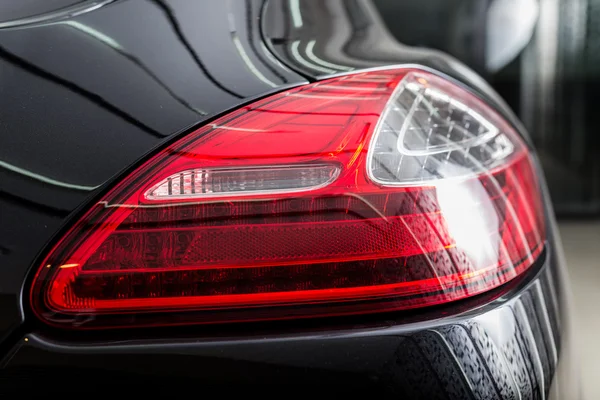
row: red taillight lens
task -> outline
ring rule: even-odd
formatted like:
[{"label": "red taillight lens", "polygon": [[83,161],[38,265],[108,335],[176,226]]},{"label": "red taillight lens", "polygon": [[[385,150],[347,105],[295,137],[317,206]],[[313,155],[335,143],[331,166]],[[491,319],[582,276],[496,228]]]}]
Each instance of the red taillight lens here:
[{"label": "red taillight lens", "polygon": [[544,233],[542,209],[536,178],[525,146],[511,127],[491,109],[468,92],[432,74],[411,69],[357,73],[293,89],[246,106],[198,130],[160,152],[126,178],[95,204],[52,250],[37,273],[31,292],[32,308],[43,321],[62,326],[91,327],[254,320],[389,311],[432,305],[468,297],[502,285],[528,269],[543,249]]}]

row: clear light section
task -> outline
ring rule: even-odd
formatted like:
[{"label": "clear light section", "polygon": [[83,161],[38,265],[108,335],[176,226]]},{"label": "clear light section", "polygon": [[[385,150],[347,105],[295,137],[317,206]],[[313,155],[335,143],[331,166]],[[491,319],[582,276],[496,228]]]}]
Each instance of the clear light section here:
[{"label": "clear light section", "polygon": [[515,152],[516,146],[503,131],[504,122],[496,120],[495,114],[490,112],[486,105],[470,95],[465,96],[463,90],[437,77],[413,72],[405,77],[387,105],[375,133],[368,160],[369,175],[375,182],[385,185],[407,186],[435,184],[439,179],[460,178],[472,177],[490,170],[504,161]]},{"label": "clear light section", "polygon": [[253,194],[281,193],[313,190],[328,185],[338,177],[340,169],[337,165],[329,164],[320,164],[316,165],[295,165],[268,167],[195,169],[186,170],[168,177],[146,192],[145,199],[150,200],[185,199]]}]

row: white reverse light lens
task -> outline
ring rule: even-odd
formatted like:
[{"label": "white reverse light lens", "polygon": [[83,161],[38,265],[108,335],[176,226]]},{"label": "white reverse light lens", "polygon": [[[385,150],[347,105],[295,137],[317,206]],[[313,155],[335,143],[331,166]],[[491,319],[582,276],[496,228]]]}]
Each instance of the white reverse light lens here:
[{"label": "white reverse light lens", "polygon": [[512,142],[506,132],[511,129],[498,115],[474,96],[460,88],[432,75],[423,75],[414,72],[408,74],[402,81],[383,112],[370,147],[368,161],[368,169],[371,179],[383,185],[403,185],[407,186],[435,184],[438,179],[467,178],[490,170],[515,152],[517,144]]},{"label": "white reverse light lens", "polygon": [[314,165],[300,165],[253,167],[199,169],[186,170],[168,177],[164,179],[145,193],[146,200],[188,199],[241,195],[295,192],[312,190],[323,187],[331,183],[339,176],[340,170],[339,166],[331,164],[318,164]]}]

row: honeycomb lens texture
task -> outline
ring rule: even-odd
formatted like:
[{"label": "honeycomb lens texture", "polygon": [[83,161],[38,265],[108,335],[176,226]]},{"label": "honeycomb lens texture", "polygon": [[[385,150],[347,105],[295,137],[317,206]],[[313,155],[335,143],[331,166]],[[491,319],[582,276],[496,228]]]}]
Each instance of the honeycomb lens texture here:
[{"label": "honeycomb lens texture", "polygon": [[483,173],[493,168],[515,152],[515,144],[499,126],[505,125],[495,123],[496,116],[485,111],[487,107],[476,99],[462,96],[456,96],[457,88],[437,77],[420,73],[411,73],[403,80],[387,105],[375,134],[369,157],[370,173],[373,179],[381,184],[406,186],[432,184],[441,179],[464,178]]}]

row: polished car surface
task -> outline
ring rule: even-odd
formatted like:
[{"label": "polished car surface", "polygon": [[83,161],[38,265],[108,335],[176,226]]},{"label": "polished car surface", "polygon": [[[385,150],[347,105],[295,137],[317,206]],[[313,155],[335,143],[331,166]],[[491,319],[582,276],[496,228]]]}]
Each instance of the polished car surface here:
[{"label": "polished car surface", "polygon": [[354,0],[302,1],[248,1],[122,0],[67,5],[42,16],[16,18],[0,27],[0,393],[57,392],[114,393],[115,386],[128,393],[174,394],[196,391],[218,384],[222,394],[251,389],[284,395],[282,384],[300,394],[392,396],[407,398],[489,399],[578,398],[570,335],[569,297],[562,255],[547,194],[545,198],[547,239],[545,250],[527,274],[483,295],[447,305],[403,312],[322,319],[207,326],[173,327],[76,332],[53,329],[35,319],[27,295],[38,261],[95,199],[154,152],[206,122],[257,99],[328,76],[394,65],[417,65],[436,70],[463,85],[494,108],[529,141],[518,120],[487,83],[462,64],[441,52],[404,46],[393,39],[370,2]]}]

